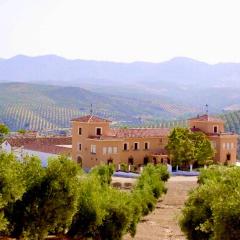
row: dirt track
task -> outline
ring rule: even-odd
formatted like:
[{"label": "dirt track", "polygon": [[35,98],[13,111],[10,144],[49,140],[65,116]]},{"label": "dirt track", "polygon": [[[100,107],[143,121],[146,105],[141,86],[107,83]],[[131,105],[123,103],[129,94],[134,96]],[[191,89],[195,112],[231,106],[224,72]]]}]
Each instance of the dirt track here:
[{"label": "dirt track", "polygon": [[[168,190],[167,194],[163,197],[162,201],[159,201],[155,210],[149,215],[143,218],[141,222],[138,224],[136,237],[135,235],[134,240],[186,240],[177,223],[177,219],[179,215],[181,208],[186,200],[188,191],[193,188],[197,185],[197,177],[171,177],[167,184]],[[123,240],[128,240],[133,239],[129,236],[125,236]]]}]

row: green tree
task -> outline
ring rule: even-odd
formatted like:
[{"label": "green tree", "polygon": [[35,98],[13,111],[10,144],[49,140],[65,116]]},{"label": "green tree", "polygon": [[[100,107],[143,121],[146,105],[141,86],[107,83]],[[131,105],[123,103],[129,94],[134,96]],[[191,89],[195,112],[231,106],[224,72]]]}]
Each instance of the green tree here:
[{"label": "green tree", "polygon": [[210,239],[217,240],[235,240],[239,239],[240,233],[240,210],[239,206],[240,202],[239,191],[240,193],[240,187],[239,183],[240,179],[240,169],[237,167],[211,166],[210,168],[201,170],[201,173],[199,179],[199,187],[190,193],[189,197],[182,211],[182,215],[180,219],[180,224],[182,231],[187,235],[187,239],[194,240]]},{"label": "green tree", "polygon": [[193,163],[194,161],[201,165],[203,165],[211,163],[214,155],[214,151],[212,147],[210,142],[204,133],[198,132],[192,132],[186,128],[174,128],[171,133],[168,140],[167,149],[168,150],[174,166],[183,164],[185,165]]},{"label": "green tree", "polygon": [[98,178],[102,185],[106,185],[105,184],[109,185],[111,182],[112,176],[115,170],[115,168],[113,164],[109,164],[111,165],[102,165],[96,166],[92,169],[90,173],[91,175],[95,175]]},{"label": "green tree", "polygon": [[8,222],[6,218],[4,213],[4,209],[8,204],[13,203],[17,200],[21,198],[25,190],[25,188],[23,182],[22,173],[23,173],[21,164],[17,160],[13,154],[8,154],[4,152],[0,153],[0,231],[2,231],[6,229]]},{"label": "green tree", "polygon": [[24,129],[19,129],[17,132],[21,134],[25,134],[26,132],[26,130]]},{"label": "green tree", "polygon": [[190,138],[190,134],[191,134],[190,130],[186,128],[174,128],[171,133],[168,139],[168,143],[166,147],[170,155],[170,157],[172,161],[173,166],[175,166],[189,163],[191,161],[194,159],[194,145]]},{"label": "green tree", "polygon": [[5,135],[7,135],[9,132],[9,128],[5,125],[0,123],[0,143],[3,142]]},{"label": "green tree", "polygon": [[9,206],[8,213],[10,221],[10,229],[12,237],[28,239],[44,239],[50,231],[58,234],[64,232],[66,228],[70,225],[72,218],[76,211],[78,195],[79,180],[81,176],[81,170],[77,165],[77,164],[65,157],[58,157],[58,158],[49,159],[47,168],[43,168],[39,159],[35,158],[29,158],[23,162],[26,173],[24,174],[27,190],[22,199],[17,201],[13,206]]},{"label": "green tree", "polygon": [[106,215],[105,207],[106,201],[105,202],[106,196],[106,187],[103,188],[102,184],[100,183],[99,178],[95,175],[85,175],[81,180],[80,187],[78,203],[77,207],[77,211],[73,218],[72,223],[69,229],[68,234],[69,237],[78,239],[79,238],[96,238],[98,233],[97,231],[99,227],[102,223]]},{"label": "green tree", "polygon": [[208,165],[213,162],[212,161],[215,153],[214,154],[214,149],[212,148],[211,143],[208,139],[204,133],[200,132],[194,132],[190,134],[190,138],[194,145],[194,160],[198,162],[198,164],[203,165]]}]

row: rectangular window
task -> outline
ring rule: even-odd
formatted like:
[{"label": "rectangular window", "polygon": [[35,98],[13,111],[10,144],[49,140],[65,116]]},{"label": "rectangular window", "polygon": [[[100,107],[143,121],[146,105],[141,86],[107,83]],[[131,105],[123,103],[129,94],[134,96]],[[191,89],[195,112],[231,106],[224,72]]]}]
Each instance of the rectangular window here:
[{"label": "rectangular window", "polygon": [[134,144],[134,150],[139,150],[139,144],[140,143],[136,142]]},{"label": "rectangular window", "polygon": [[230,143],[227,143],[227,148],[226,146],[227,150],[230,150]]},{"label": "rectangular window", "polygon": [[123,147],[124,151],[127,151],[128,149],[128,143],[124,143]]},{"label": "rectangular window", "polygon": [[234,149],[234,143],[231,143],[231,149]]},{"label": "rectangular window", "polygon": [[211,141],[211,147],[215,149],[216,147],[216,142],[215,141]]},{"label": "rectangular window", "polygon": [[96,154],[96,145],[91,145],[91,152],[92,154]]},{"label": "rectangular window", "polygon": [[82,145],[80,143],[78,146],[79,151],[83,150],[82,149]]},{"label": "rectangular window", "polygon": [[78,134],[81,135],[82,135],[82,128],[79,128],[78,130]]},{"label": "rectangular window", "polygon": [[103,147],[103,155],[106,155],[107,153],[107,148],[105,147]]},{"label": "rectangular window", "polygon": [[213,128],[214,132],[214,133],[218,133],[218,126],[214,126],[214,130]]},{"label": "rectangular window", "polygon": [[97,129],[96,127],[96,135],[98,136],[102,135],[102,128],[98,127]]},{"label": "rectangular window", "polygon": [[108,147],[108,154],[112,154],[113,150],[112,147]]},{"label": "rectangular window", "polygon": [[113,153],[116,154],[117,154],[117,147],[113,147]]},{"label": "rectangular window", "polygon": [[147,150],[149,149],[149,142],[145,142],[144,145],[144,149]]},{"label": "rectangular window", "polygon": [[225,149],[226,145],[224,142],[222,146],[223,146],[223,149]]}]

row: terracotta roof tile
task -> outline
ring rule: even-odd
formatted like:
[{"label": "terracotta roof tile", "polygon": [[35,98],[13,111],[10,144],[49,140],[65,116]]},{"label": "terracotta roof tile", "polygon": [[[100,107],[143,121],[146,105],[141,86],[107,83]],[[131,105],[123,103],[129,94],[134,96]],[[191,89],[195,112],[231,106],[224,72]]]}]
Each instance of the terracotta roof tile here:
[{"label": "terracotta roof tile", "polygon": [[188,119],[190,120],[201,121],[216,122],[225,122],[221,119],[216,117],[210,116],[206,114],[204,115],[198,116],[194,118]]},{"label": "terracotta roof tile", "polygon": [[71,121],[84,122],[90,123],[91,122],[112,122],[109,120],[105,119],[92,115],[89,115],[85,116],[77,118],[72,119]]},{"label": "terracotta roof tile", "polygon": [[72,143],[72,138],[70,137],[30,137],[21,137],[17,136],[19,137],[10,137],[6,139],[12,147],[19,147],[28,145],[32,144],[47,145],[71,145]]},{"label": "terracotta roof tile", "polygon": [[167,136],[170,132],[171,131],[167,128],[131,128],[129,129],[114,129],[112,130],[115,136],[121,138],[127,137],[132,138],[150,137],[158,137]]},{"label": "terracotta roof tile", "polygon": [[35,151],[37,151],[47,153],[61,155],[61,154],[66,155],[71,155],[71,153],[72,149],[70,148],[62,147],[54,145],[40,144],[36,142],[35,143],[31,143],[24,146],[24,149]]}]

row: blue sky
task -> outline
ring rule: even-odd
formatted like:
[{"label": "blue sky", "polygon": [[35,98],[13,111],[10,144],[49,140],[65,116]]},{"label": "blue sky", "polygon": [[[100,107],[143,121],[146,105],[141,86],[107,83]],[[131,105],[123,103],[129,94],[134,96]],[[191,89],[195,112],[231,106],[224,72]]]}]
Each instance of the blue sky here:
[{"label": "blue sky", "polygon": [[78,58],[85,59],[108,60],[127,62],[142,60],[143,61],[161,62],[179,56],[184,56],[212,63],[223,62],[240,62],[240,35],[239,30],[240,16],[239,12],[240,6],[240,0],[0,0],[0,58],[8,58],[20,54],[24,54],[32,56],[48,54],[56,54],[71,59]]}]

